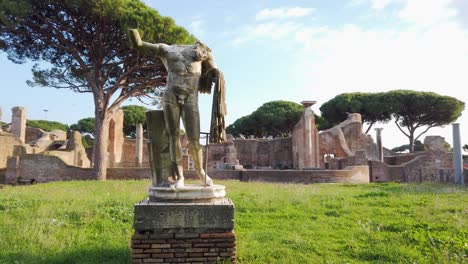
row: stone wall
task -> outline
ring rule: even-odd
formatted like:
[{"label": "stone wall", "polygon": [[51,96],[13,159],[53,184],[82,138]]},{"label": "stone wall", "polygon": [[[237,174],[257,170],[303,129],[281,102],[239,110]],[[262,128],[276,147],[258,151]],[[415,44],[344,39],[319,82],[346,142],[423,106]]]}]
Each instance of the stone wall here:
[{"label": "stone wall", "polygon": [[264,139],[235,139],[234,142],[240,164],[244,165],[244,167],[255,166],[269,166],[273,168],[277,167],[286,168],[293,168],[292,145],[292,141],[291,136],[287,138],[281,138],[268,140]]},{"label": "stone wall", "polygon": [[399,182],[443,182],[454,183],[454,179],[453,160],[452,153],[441,151],[437,151],[435,152],[427,152],[417,156],[410,161],[399,165],[390,165],[377,161],[369,161],[370,168],[371,180],[373,182],[386,182],[390,181]]},{"label": "stone wall", "polygon": [[277,182],[282,183],[301,183],[305,184],[316,183],[369,183],[369,170],[368,166],[354,166],[352,167],[348,167],[343,170],[271,170],[250,170],[242,171],[241,180],[244,181]]},{"label": "stone wall", "polygon": [[356,151],[365,151],[368,159],[373,160],[378,160],[378,154],[377,147],[371,136],[362,132],[362,123],[360,114],[350,114],[347,120],[332,128],[322,132],[319,134],[321,166],[323,169],[326,165],[325,164],[324,156],[328,154],[333,154],[335,158],[343,158],[353,156]]},{"label": "stone wall", "polygon": [[397,155],[387,156],[384,157],[384,163],[388,164],[389,165],[400,165],[408,162],[421,155],[425,155],[425,152],[418,152],[416,153],[409,153]]},{"label": "stone wall", "polygon": [[6,168],[8,158],[13,155],[14,151],[14,147],[17,145],[21,145],[21,143],[19,139],[14,135],[13,134],[0,132],[0,169],[2,168]]},{"label": "stone wall", "polygon": [[[121,163],[115,164],[115,167],[136,167],[137,165],[136,154],[136,139],[133,139],[125,138],[123,142],[122,152],[123,152]],[[142,167],[149,167],[148,155],[148,151],[147,144],[148,140],[144,138],[143,143],[143,160]]]}]

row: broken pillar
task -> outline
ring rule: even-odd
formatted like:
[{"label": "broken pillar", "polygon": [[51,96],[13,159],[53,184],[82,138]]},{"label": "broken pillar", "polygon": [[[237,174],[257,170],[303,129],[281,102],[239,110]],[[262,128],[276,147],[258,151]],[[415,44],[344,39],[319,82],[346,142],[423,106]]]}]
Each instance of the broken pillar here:
[{"label": "broken pillar", "polygon": [[294,167],[298,169],[311,168],[316,168],[320,167],[319,158],[319,146],[318,131],[315,125],[315,121],[314,114],[311,108],[312,105],[316,103],[316,101],[303,101],[304,111],[302,116],[299,122],[295,126],[293,132],[293,159]]},{"label": "broken pillar", "polygon": [[21,142],[21,143],[25,143],[26,127],[26,109],[22,107],[13,107],[12,110],[12,116],[11,133],[17,136]]},{"label": "broken pillar", "polygon": [[122,109],[118,109],[118,110],[114,112],[110,121],[109,126],[108,150],[109,156],[109,166],[112,167],[121,162],[122,158],[124,138],[123,129],[124,114]]},{"label": "broken pillar", "polygon": [[454,167],[455,183],[460,185],[464,185],[463,165],[462,158],[461,142],[460,129],[460,125],[459,123],[455,123],[451,126],[453,126],[453,163]]},{"label": "broken pillar", "polygon": [[135,143],[136,149],[135,151],[136,155],[136,166],[140,167],[142,166],[143,158],[143,126],[141,123],[137,123],[139,124],[136,124],[136,145]]},{"label": "broken pillar", "polygon": [[376,144],[378,156],[379,161],[383,162],[384,160],[383,152],[382,137],[382,132],[383,128],[375,128],[376,132]]}]

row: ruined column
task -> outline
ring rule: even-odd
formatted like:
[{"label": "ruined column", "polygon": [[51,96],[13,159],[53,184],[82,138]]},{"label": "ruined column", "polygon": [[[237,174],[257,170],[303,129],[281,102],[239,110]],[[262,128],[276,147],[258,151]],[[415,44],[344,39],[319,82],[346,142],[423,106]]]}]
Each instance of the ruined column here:
[{"label": "ruined column", "polygon": [[305,107],[303,115],[304,119],[304,155],[303,164],[304,168],[308,168],[317,167],[316,160],[313,156],[317,155],[314,150],[314,134],[312,130],[316,128],[312,126],[312,120],[315,125],[314,114],[310,106],[315,105],[316,101],[302,101],[301,103]]},{"label": "ruined column", "polygon": [[12,110],[12,116],[11,133],[17,136],[22,143],[25,143],[26,125],[26,109],[22,107],[13,107]]},{"label": "ruined column", "polygon": [[2,132],[1,120],[2,116],[2,109],[0,106],[0,132]]},{"label": "ruined column", "polygon": [[453,161],[454,167],[455,183],[460,185],[464,185],[463,165],[462,158],[461,142],[460,129],[460,124],[458,123],[454,123],[453,126]]},{"label": "ruined column", "polygon": [[136,152],[135,150],[136,158],[136,164],[139,168],[140,167],[142,166],[143,158],[143,127],[141,123],[137,123],[139,124],[136,124]]},{"label": "ruined column", "polygon": [[376,137],[377,149],[378,157],[379,161],[383,162],[384,160],[383,150],[382,139],[382,132],[383,128],[375,128],[376,132]]}]

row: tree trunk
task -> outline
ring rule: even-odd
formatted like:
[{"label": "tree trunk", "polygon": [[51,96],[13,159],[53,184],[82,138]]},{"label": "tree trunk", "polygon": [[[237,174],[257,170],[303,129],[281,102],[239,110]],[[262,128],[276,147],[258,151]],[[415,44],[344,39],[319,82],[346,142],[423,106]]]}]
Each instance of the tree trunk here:
[{"label": "tree trunk", "polygon": [[106,180],[107,175],[108,157],[108,149],[109,127],[109,120],[108,116],[107,109],[104,109],[101,113],[96,109],[95,118],[95,125],[94,130],[95,139],[93,151],[93,174],[96,180]]},{"label": "tree trunk", "polygon": [[410,153],[414,153],[414,131],[410,131],[409,138],[409,151]]}]

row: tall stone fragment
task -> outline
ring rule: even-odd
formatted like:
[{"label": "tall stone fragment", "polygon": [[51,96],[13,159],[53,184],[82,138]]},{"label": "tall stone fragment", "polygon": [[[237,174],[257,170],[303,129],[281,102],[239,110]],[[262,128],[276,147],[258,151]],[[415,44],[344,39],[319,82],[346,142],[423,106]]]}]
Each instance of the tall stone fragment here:
[{"label": "tall stone fragment", "polygon": [[136,166],[140,167],[142,166],[143,158],[143,126],[141,123],[137,123],[139,124],[136,124],[136,141],[135,148],[136,158]]},{"label": "tall stone fragment", "polygon": [[25,143],[26,129],[26,109],[22,107],[13,107],[12,110],[12,116],[11,133],[15,135],[20,139],[21,143]]},{"label": "tall stone fragment", "polygon": [[109,166],[113,167],[114,166],[122,161],[123,146],[124,140],[123,128],[124,114],[122,109],[118,109],[113,115],[110,121],[109,126],[108,152],[109,154]]},{"label": "tall stone fragment", "polygon": [[315,121],[314,114],[311,108],[312,105],[316,103],[315,101],[304,101],[300,103],[302,103],[305,109],[301,118],[294,128],[293,133],[292,142],[293,140],[293,159],[294,167],[298,169],[311,168],[316,168],[320,167],[319,158],[319,140],[318,131],[315,125]]},{"label": "tall stone fragment", "polygon": [[458,123],[454,123],[453,126],[453,162],[455,178],[455,183],[460,185],[464,185],[463,165],[462,158],[461,143],[460,124]]},{"label": "tall stone fragment", "polygon": [[382,162],[383,162],[384,158],[383,152],[382,137],[382,132],[383,128],[375,128],[376,132],[377,152],[378,156],[378,160]]}]

